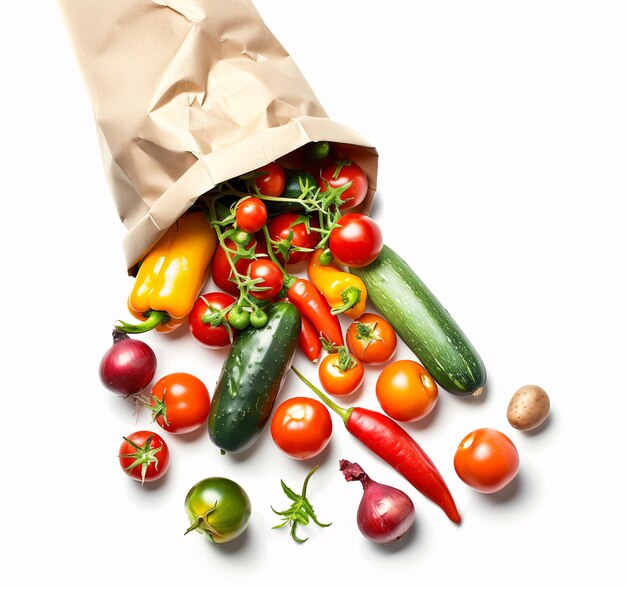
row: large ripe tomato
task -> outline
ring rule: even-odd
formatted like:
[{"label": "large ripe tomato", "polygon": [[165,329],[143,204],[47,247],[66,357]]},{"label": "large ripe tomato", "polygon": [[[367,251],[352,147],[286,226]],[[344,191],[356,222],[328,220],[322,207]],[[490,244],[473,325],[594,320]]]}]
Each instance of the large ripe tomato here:
[{"label": "large ripe tomato", "polygon": [[[216,286],[222,290],[236,297],[239,297],[239,290],[237,285],[233,278],[233,273],[228,258],[234,259],[237,246],[233,241],[226,239],[225,244],[231,253],[227,254],[223,247],[218,246],[213,257],[212,264],[212,277]],[[254,259],[240,258],[235,263],[236,270],[242,275],[246,275],[249,267]],[[245,248],[252,251],[258,256],[267,255],[265,247],[260,243],[254,240]]]},{"label": "large ripe tomato", "polygon": [[347,396],[357,391],[364,381],[364,368],[362,363],[356,358],[345,347],[341,347],[337,352],[330,353],[324,357],[318,368],[318,374],[321,384],[325,391],[334,396],[339,397]]},{"label": "large ripe tomato", "polygon": [[119,449],[118,456],[120,465],[128,476],[143,483],[156,480],[163,476],[169,467],[170,455],[168,447],[163,438],[154,432],[143,430],[139,430],[125,437]]},{"label": "large ripe tomato", "polygon": [[287,264],[296,264],[309,257],[311,252],[295,250],[291,248],[303,248],[312,250],[316,247],[319,240],[319,233],[310,228],[318,225],[311,219],[308,230],[303,217],[295,213],[282,213],[270,219],[267,226],[270,237],[273,241],[278,243],[272,246],[277,258],[281,264],[285,264],[285,258],[283,252],[289,250]]},{"label": "large ripe tomato", "polygon": [[480,428],[469,433],[461,442],[456,451],[454,458],[454,468],[461,480],[474,489],[483,493],[492,493],[501,490],[513,480],[519,471],[519,454],[513,442],[503,433],[493,428]]},{"label": "large ripe tomato", "polygon": [[275,410],[271,423],[271,434],[275,443],[281,450],[294,459],[305,460],[318,455],[328,445],[332,432],[332,422],[328,409],[319,401],[305,397],[295,397],[283,401]]},{"label": "large ripe tomato", "polygon": [[393,357],[397,348],[397,336],[391,324],[382,316],[372,313],[364,313],[359,319],[352,322],[348,328],[346,336],[346,343],[351,353],[364,364],[376,365],[385,363]]},{"label": "large ripe tomato", "polygon": [[161,378],[152,388],[150,408],[153,413],[153,418],[162,428],[171,433],[178,434],[188,433],[197,429],[207,422],[210,409],[210,398],[208,389],[200,379],[188,373],[179,372],[169,374]]},{"label": "large ripe tomato", "polygon": [[383,236],[378,224],[369,217],[365,215],[354,213],[350,213],[341,217],[336,228],[331,231],[329,242],[330,251],[336,260],[345,266],[358,268],[368,265],[377,258],[383,246]]},{"label": "large ripe tomato", "polygon": [[228,313],[222,313],[236,302],[234,296],[221,292],[208,292],[200,295],[195,302],[188,319],[190,334],[200,343],[209,348],[220,348],[230,345],[238,333],[228,323]]},{"label": "large ripe tomato", "polygon": [[[259,279],[259,282],[255,284],[250,292],[251,295],[260,300],[268,300],[276,297],[283,287],[284,278],[282,270],[271,260],[256,260],[249,265],[249,277],[254,280]],[[257,288],[264,290],[256,290]]]},{"label": "large ripe tomato", "polygon": [[393,419],[403,422],[412,422],[421,419],[430,413],[437,403],[438,397],[438,388],[436,382],[420,363],[410,360],[398,360],[385,367],[379,375],[376,385],[376,395],[383,411]]},{"label": "large ripe tomato", "polygon": [[255,233],[261,230],[265,224],[267,219],[267,209],[265,203],[257,197],[250,197],[242,200],[237,205],[235,214],[237,225],[240,229],[248,233]]},{"label": "large ripe tomato", "polygon": [[272,162],[254,171],[255,180],[254,180],[256,187],[261,195],[276,197],[281,195],[284,189],[285,183],[285,176],[283,168],[279,164]]},{"label": "large ripe tomato", "polygon": [[320,172],[320,187],[323,192],[326,191],[327,187],[338,188],[351,182],[351,185],[342,193],[341,197],[344,202],[339,209],[344,210],[353,208],[357,206],[365,199],[368,189],[368,183],[367,178],[363,170],[355,163],[350,160],[336,160],[335,162],[325,165]]}]

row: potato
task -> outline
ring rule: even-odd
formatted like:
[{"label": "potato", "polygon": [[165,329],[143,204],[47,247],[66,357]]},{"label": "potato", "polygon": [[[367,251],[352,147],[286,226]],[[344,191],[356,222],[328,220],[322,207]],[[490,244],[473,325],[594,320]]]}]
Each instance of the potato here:
[{"label": "potato", "polygon": [[515,392],[510,401],[507,411],[507,418],[511,426],[522,431],[528,431],[536,428],[544,422],[548,416],[550,411],[550,400],[545,390],[536,385],[525,385]]}]

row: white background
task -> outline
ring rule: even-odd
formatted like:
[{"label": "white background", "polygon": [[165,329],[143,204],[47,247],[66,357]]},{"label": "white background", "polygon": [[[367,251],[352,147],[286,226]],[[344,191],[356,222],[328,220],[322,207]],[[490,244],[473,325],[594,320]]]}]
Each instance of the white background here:
[{"label": "white background", "polygon": [[[69,587],[180,587],[254,584],[306,588],[323,584],[493,588],[595,583],[599,587],[619,586],[618,553],[624,559],[624,441],[619,429],[624,403],[624,350],[618,291],[624,260],[618,263],[624,219],[618,204],[619,122],[619,87],[625,65],[618,43],[622,2],[598,0],[385,2],[320,0],[306,4],[260,0],[256,4],[271,30],[290,51],[331,117],[353,127],[373,141],[380,153],[379,189],[373,214],[384,231],[386,242],[400,252],[448,308],[483,356],[489,375],[489,389],[481,400],[462,400],[442,391],[433,417],[408,427],[437,464],[453,492],[464,521],[456,528],[436,507],[350,437],[337,418],[332,441],[310,486],[310,497],[322,521],[333,521],[329,529],[305,529],[311,540],[299,547],[276,524],[269,506],[286,507],[279,479],[297,488],[313,463],[295,463],[277,450],[267,432],[244,457],[220,456],[203,428],[196,436],[167,437],[174,460],[161,483],[141,487],[121,473],[116,456],[122,436],[148,425],[149,415],[134,417],[129,406],[103,388],[96,373],[100,358],[109,345],[112,320],[125,314],[125,298],[130,287],[121,250],[122,233],[101,167],[89,99],[55,2],[7,3],[2,16],[2,269],[2,500],[7,562],[0,568],[13,588],[35,583]],[[209,475],[230,476],[247,489],[253,504],[253,519],[241,541],[216,549],[196,534],[187,535],[183,500],[190,485]],[[337,468],[340,457],[360,462],[376,480],[402,488],[413,497],[417,512],[416,530],[402,542],[386,548],[366,542],[354,524],[361,487],[345,483]],[[493,497],[475,493],[457,478],[452,465],[453,452],[464,434],[481,425],[499,428],[512,438],[522,456],[519,476],[509,488]],[[223,355],[199,347],[183,329],[173,336],[145,335],[159,357],[158,377],[176,370],[194,372],[213,389]],[[534,435],[513,431],[504,418],[509,398],[518,387],[531,381],[546,388],[554,409],[548,424]],[[366,388],[350,402],[376,409],[373,388],[378,370],[368,369]],[[289,377],[281,395],[307,394],[293,375]],[[295,363],[313,376],[313,369],[299,353]],[[397,357],[411,357],[403,346]]]}]

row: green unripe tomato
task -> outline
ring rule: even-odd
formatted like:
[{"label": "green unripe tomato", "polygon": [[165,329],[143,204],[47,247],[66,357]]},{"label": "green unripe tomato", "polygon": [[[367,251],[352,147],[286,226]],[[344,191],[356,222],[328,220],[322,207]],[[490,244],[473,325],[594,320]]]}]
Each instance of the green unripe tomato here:
[{"label": "green unripe tomato", "polygon": [[249,325],[250,321],[250,313],[244,310],[239,307],[235,307],[228,313],[228,322],[235,330],[241,331],[245,329]]},{"label": "green unripe tomato", "polygon": [[267,314],[261,309],[258,309],[250,314],[250,324],[255,328],[260,328],[266,325],[268,320]]},{"label": "green unripe tomato", "polygon": [[185,508],[190,524],[185,534],[195,530],[201,534],[209,541],[216,544],[222,544],[232,541],[245,531],[248,525],[251,513],[251,505],[248,495],[239,484],[227,478],[219,477],[211,477],[202,480],[195,484],[188,492],[185,501]]}]

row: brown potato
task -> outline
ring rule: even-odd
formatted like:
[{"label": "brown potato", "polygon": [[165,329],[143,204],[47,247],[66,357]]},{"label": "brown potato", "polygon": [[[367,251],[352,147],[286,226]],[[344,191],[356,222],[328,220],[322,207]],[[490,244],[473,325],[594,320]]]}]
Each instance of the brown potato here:
[{"label": "brown potato", "polygon": [[543,423],[549,415],[550,409],[550,400],[545,390],[536,385],[525,385],[515,392],[510,401],[507,411],[507,418],[511,426],[522,431],[528,431],[534,429]]}]

